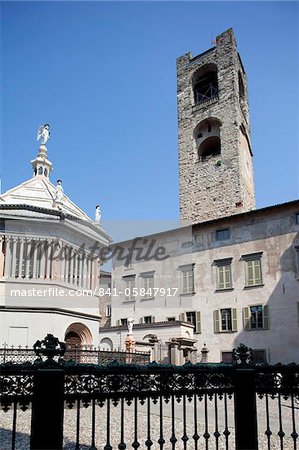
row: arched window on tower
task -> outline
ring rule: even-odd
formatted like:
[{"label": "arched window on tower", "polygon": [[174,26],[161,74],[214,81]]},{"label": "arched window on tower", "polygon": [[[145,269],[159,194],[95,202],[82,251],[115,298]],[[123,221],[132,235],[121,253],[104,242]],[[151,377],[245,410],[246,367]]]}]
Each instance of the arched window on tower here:
[{"label": "arched window on tower", "polygon": [[207,64],[196,71],[193,77],[192,83],[193,85],[194,98],[195,104],[199,104],[207,101],[213,98],[217,98],[218,94],[217,68],[216,64]]},{"label": "arched window on tower", "polygon": [[199,160],[204,160],[209,157],[217,155],[221,153],[221,148],[220,131],[221,123],[218,119],[210,118],[205,120],[198,124],[194,131],[194,138],[195,138],[198,155]]}]

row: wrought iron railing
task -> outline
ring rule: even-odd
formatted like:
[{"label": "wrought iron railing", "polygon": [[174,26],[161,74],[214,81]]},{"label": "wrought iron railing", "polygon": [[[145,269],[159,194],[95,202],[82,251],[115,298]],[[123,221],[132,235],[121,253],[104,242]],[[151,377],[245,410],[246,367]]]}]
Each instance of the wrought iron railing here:
[{"label": "wrought iron railing", "polygon": [[[113,361],[116,361],[124,363],[141,364],[148,364],[150,361],[150,352],[144,352],[134,351],[133,353],[121,351],[109,351],[101,350],[91,346],[87,347],[78,347],[68,348],[67,347],[62,359],[69,360],[74,360],[81,363],[92,364],[107,364]],[[17,347],[4,347],[0,349],[0,364],[8,362],[19,363],[34,362],[36,359],[36,355],[33,349]]]},{"label": "wrought iron railing", "polygon": [[[39,358],[33,363],[19,364],[7,363],[0,365],[0,402],[4,411],[1,423],[4,438],[0,437],[0,448],[63,449],[78,449],[82,448],[111,450],[115,448],[122,450],[129,447],[137,450],[140,446],[149,450],[202,449],[216,449],[237,450],[265,448],[297,449],[299,409],[297,405],[299,398],[299,366],[295,364],[286,366],[253,365],[250,350],[243,346],[234,352],[235,364],[186,364],[182,366],[152,364],[138,365],[115,362],[105,365],[84,364],[62,359],[65,345],[49,335],[47,339],[37,343],[34,348]],[[56,355],[61,357],[56,362]]]}]

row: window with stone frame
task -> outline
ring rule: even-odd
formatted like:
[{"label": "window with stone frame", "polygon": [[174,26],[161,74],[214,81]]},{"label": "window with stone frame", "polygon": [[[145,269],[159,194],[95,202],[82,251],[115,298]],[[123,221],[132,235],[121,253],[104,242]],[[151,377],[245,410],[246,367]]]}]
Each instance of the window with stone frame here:
[{"label": "window with stone frame", "polygon": [[228,240],[231,238],[231,233],[229,228],[225,228],[227,229],[222,229],[216,230],[216,239],[217,241]]},{"label": "window with stone frame", "polygon": [[262,252],[257,253],[245,255],[241,256],[245,263],[245,287],[249,287],[261,285],[263,284],[262,275]]},{"label": "window with stone frame", "polygon": [[119,325],[123,326],[127,326],[128,322],[127,323],[127,318],[122,318],[121,320],[120,318]]},{"label": "window with stone frame", "polygon": [[141,317],[139,322],[142,323],[146,324],[150,324],[154,322],[155,322],[155,317],[150,315],[151,316],[147,316]]},{"label": "window with stone frame", "polygon": [[232,258],[225,258],[227,259],[216,260],[215,259],[214,264],[216,267],[216,290],[221,290],[232,289],[232,272],[231,268]]},{"label": "window with stone frame", "polygon": [[131,301],[135,300],[136,297],[133,294],[133,290],[135,287],[135,275],[131,275],[133,276],[127,276],[123,277],[124,287],[124,300],[127,301]]},{"label": "window with stone frame", "polygon": [[244,330],[248,331],[253,330],[265,330],[269,329],[269,308],[267,305],[263,305],[259,304],[260,305],[254,305],[248,306],[243,308],[243,318]]},{"label": "window with stone frame", "polygon": [[181,294],[193,294],[194,292],[194,264],[188,264],[190,265],[180,266],[179,268],[181,272],[181,276],[180,291]]},{"label": "window with stone frame", "polygon": [[214,320],[214,332],[216,333],[229,332],[234,332],[238,331],[237,324],[237,309],[235,308],[222,308],[224,309],[215,310],[213,314]]},{"label": "window with stone frame", "polygon": [[189,323],[193,325],[194,327],[194,333],[199,334],[197,333],[201,333],[201,315],[200,311],[190,311],[182,313],[179,316],[179,320],[183,322]]},{"label": "window with stone frame", "polygon": [[143,299],[147,299],[154,298],[154,271],[149,272],[141,273],[140,276],[142,279],[142,287],[144,290],[144,296],[143,294],[141,298]]}]

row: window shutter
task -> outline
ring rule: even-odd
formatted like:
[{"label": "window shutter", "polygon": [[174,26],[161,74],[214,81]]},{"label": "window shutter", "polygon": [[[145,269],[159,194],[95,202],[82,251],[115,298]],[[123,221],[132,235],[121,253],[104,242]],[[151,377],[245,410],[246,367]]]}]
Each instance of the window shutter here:
[{"label": "window shutter", "polygon": [[142,316],[139,320],[139,322],[141,325],[144,321],[143,317]]},{"label": "window shutter", "polygon": [[258,259],[254,261],[254,272],[255,284],[260,284],[262,283],[261,272],[261,261],[262,260]]},{"label": "window shutter", "polygon": [[195,329],[195,333],[201,333],[201,315],[200,311],[196,311],[196,320]]},{"label": "window shutter", "polygon": [[213,314],[214,318],[214,331],[215,333],[219,333],[220,331],[220,314],[219,310],[215,310]]},{"label": "window shutter", "polygon": [[188,291],[189,293],[193,293],[194,289],[194,283],[193,274],[193,270],[190,270],[188,273]]},{"label": "window shutter", "polygon": [[152,322],[155,322],[155,316],[152,316]]},{"label": "window shutter", "polygon": [[232,330],[233,332],[237,331],[237,310],[236,308],[232,308],[231,312],[232,316]]},{"label": "window shutter", "polygon": [[247,261],[247,285],[253,285],[254,283],[253,265],[253,261]]},{"label": "window shutter", "polygon": [[264,306],[263,309],[263,328],[265,329],[269,329],[269,308],[268,306]]},{"label": "window shutter", "polygon": [[230,288],[231,286],[231,267],[232,266],[229,265],[225,266],[225,286],[226,288]]},{"label": "window shutter", "polygon": [[183,271],[182,274],[182,293],[186,293],[187,291],[187,275],[185,271]]},{"label": "window shutter", "polygon": [[116,321],[116,326],[120,326],[121,325],[121,321],[119,320]]},{"label": "window shutter", "polygon": [[179,320],[183,322],[187,322],[187,320],[186,313],[180,313],[179,316]]},{"label": "window shutter", "polygon": [[219,266],[218,268],[219,284],[218,288],[220,289],[224,289],[224,266]]},{"label": "window shutter", "polygon": [[244,330],[248,330],[247,331],[251,329],[250,316],[250,309],[249,307],[245,307],[244,309],[243,307],[243,318]]}]

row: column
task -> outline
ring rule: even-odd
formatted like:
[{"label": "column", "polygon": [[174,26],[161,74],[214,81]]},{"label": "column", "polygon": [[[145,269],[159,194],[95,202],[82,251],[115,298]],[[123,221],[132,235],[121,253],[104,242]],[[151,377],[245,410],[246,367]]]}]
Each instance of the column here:
[{"label": "column", "polygon": [[12,237],[11,240],[12,244],[11,261],[11,268],[10,277],[15,277],[16,267],[16,259],[17,243],[17,239],[16,237]]},{"label": "column", "polygon": [[0,238],[0,276],[1,278],[4,274],[4,252],[3,248],[4,244],[4,235],[1,235]]},{"label": "column", "polygon": [[77,277],[78,263],[78,255],[76,251],[74,253],[74,284],[77,285],[77,281],[78,281]]},{"label": "column", "polygon": [[17,239],[14,237],[13,236],[11,240],[12,242],[12,254],[11,269],[10,276],[14,278],[15,278],[16,266],[16,257],[17,243]]},{"label": "column", "polygon": [[[24,248],[25,240],[22,236],[20,239],[20,248],[19,257],[18,278],[22,278],[23,270],[22,271],[23,267],[24,252]],[[24,264],[25,266],[25,261],[24,260]],[[24,273],[25,271],[25,267],[24,268]],[[24,274],[25,276],[25,273]]]},{"label": "column", "polygon": [[89,289],[89,284],[90,268],[90,261],[88,257],[86,259],[86,273],[85,288],[88,289]]},{"label": "column", "polygon": [[82,279],[82,253],[79,253],[78,256],[78,267],[79,265],[78,272],[79,276],[78,277],[78,283],[77,281],[78,287],[81,287]]},{"label": "column", "polygon": [[5,278],[9,278],[10,277],[11,259],[11,237],[6,235],[5,238]]},{"label": "column", "polygon": [[47,260],[46,271],[46,278],[49,279],[51,278],[51,274],[52,270],[51,271],[52,265],[52,260],[53,248],[51,239],[46,241],[47,245],[47,257],[46,262]]},{"label": "column", "polygon": [[60,253],[60,280],[63,281],[64,281],[65,275],[65,262],[66,246],[63,242],[62,244],[62,251]]},{"label": "column", "polygon": [[33,243],[32,239],[27,239],[26,254],[26,259],[25,274],[25,278],[29,278],[30,276],[30,268],[32,264],[32,249]]},{"label": "column", "polygon": [[46,240],[43,240],[40,245],[40,277],[41,279],[45,279],[46,267]]},{"label": "column", "polygon": [[32,278],[36,278],[38,277],[37,268],[37,261],[38,245],[39,241],[37,240],[33,240],[32,242],[33,254],[32,271]]},{"label": "column", "polygon": [[73,250],[74,249],[70,248],[70,281],[69,281],[72,285],[73,281],[73,276],[74,260]]},{"label": "column", "polygon": [[64,282],[68,282],[69,264],[70,264],[69,257],[69,247],[67,244],[65,247],[64,257],[65,261],[64,267],[65,265],[64,276]]},{"label": "column", "polygon": [[82,273],[83,271],[82,280],[82,288],[85,288],[86,286],[87,267],[87,259],[85,254],[83,254],[82,257],[83,258],[82,261],[83,269]]}]

